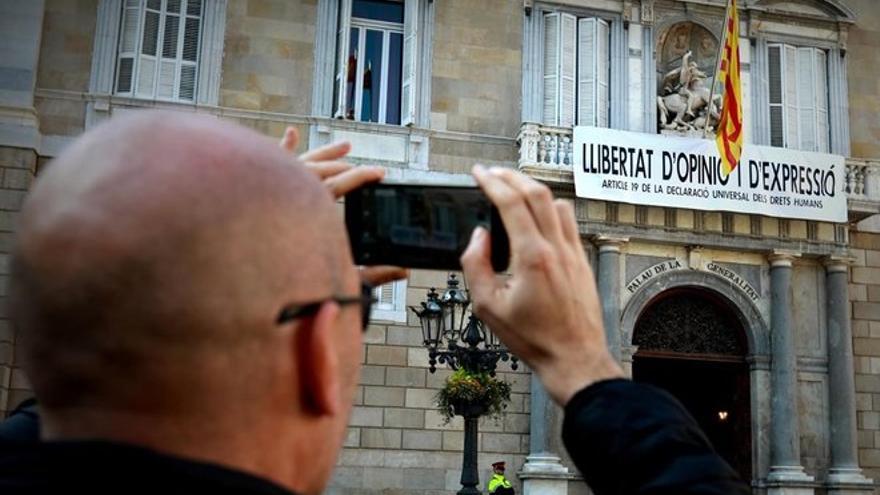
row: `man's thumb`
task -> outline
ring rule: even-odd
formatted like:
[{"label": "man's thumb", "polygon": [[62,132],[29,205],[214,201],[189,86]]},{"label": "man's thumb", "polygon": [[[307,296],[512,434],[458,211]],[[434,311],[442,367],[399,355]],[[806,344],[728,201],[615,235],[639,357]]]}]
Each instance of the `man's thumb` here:
[{"label": "man's thumb", "polygon": [[485,228],[478,226],[474,231],[467,248],[460,259],[462,267],[474,300],[480,302],[487,302],[493,291],[496,279],[491,263],[491,246],[489,234]]}]

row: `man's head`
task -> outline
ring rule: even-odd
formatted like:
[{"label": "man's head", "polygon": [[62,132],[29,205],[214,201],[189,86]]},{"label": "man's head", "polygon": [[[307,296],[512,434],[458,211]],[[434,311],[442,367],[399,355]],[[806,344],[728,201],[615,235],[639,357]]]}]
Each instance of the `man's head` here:
[{"label": "man's head", "polygon": [[115,119],[85,134],[54,161],[36,183],[22,210],[13,257],[12,300],[27,372],[43,408],[47,438],[97,437],[137,443],[174,453],[236,465],[305,492],[318,491],[327,480],[345,429],[360,360],[360,310],[326,301],[314,315],[278,325],[279,313],[286,305],[359,295],[359,280],[348,249],[344,228],[331,198],[314,175],[282,153],[268,138],[214,118],[146,111],[130,118]]},{"label": "man's head", "polygon": [[499,461],[492,464],[493,472],[497,474],[504,474],[505,470],[505,462],[503,461]]}]

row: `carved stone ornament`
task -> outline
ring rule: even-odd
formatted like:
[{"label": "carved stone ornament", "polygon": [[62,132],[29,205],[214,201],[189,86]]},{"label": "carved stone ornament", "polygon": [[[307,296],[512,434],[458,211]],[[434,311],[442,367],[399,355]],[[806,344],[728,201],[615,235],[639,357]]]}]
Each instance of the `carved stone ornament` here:
[{"label": "carved stone ornament", "polygon": [[708,125],[708,132],[713,132],[720,117],[720,106],[721,94],[717,93],[711,97],[714,101],[710,104],[710,89],[713,82],[719,41],[710,31],[695,23],[687,21],[671,25],[658,39],[657,84],[658,92],[657,101],[660,132],[664,134],[689,135],[699,136]]},{"label": "carved stone ornament", "polygon": [[639,318],[634,329],[633,344],[637,345],[640,351],[656,351],[686,353],[732,355],[739,356],[746,355],[745,347],[740,339],[742,332],[741,324],[732,313],[714,302],[694,292],[687,291],[666,298],[649,306]]},{"label": "carved stone ornament", "polygon": [[640,19],[643,24],[648,25],[652,25],[654,22],[654,0],[641,0],[641,6]]}]

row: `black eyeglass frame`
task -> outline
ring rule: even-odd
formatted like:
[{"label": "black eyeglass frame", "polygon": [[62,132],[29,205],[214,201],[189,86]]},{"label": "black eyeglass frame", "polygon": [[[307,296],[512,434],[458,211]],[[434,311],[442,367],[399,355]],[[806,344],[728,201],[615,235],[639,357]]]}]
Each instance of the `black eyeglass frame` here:
[{"label": "black eyeglass frame", "polygon": [[373,293],[374,287],[366,282],[361,282],[361,294],[358,296],[347,296],[335,295],[316,301],[308,303],[293,303],[282,308],[276,321],[279,325],[284,324],[296,319],[304,317],[313,316],[319,309],[322,304],[329,301],[333,301],[340,305],[348,305],[358,303],[361,305],[362,329],[365,333],[369,323],[372,306],[377,300]]}]

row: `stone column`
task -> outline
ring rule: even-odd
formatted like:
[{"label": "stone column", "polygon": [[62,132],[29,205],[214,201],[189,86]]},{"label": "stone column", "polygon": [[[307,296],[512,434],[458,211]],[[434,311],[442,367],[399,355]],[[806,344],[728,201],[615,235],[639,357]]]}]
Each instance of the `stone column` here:
[{"label": "stone column", "polygon": [[830,256],[825,261],[826,272],[825,285],[827,321],[829,392],[831,466],[828,473],[828,494],[865,494],[872,493],[872,480],[865,478],[862,474],[858,462],[856,432],[856,416],[852,337],[848,308],[849,304],[848,291],[848,259]]},{"label": "stone column", "polygon": [[598,246],[599,255],[597,275],[598,285],[598,293],[602,304],[603,318],[608,348],[617,362],[621,361],[620,311],[620,250],[622,245],[628,242],[628,238],[605,236],[601,235],[594,238],[593,242]]},{"label": "stone column", "polygon": [[554,423],[553,419],[562,412],[552,401],[537,376],[533,375],[531,380],[530,413],[530,452],[523,467],[518,476],[523,482],[523,495],[567,495],[568,481],[572,476],[569,471],[561,462],[560,457],[553,452],[550,439],[552,434],[557,434],[552,427]]},{"label": "stone column", "polygon": [[772,362],[771,367],[771,454],[770,471],[768,475],[768,495],[805,495],[814,493],[811,483],[814,479],[805,473],[800,462],[798,408],[797,403],[798,387],[794,329],[792,323],[792,299],[791,294],[792,262],[797,255],[791,252],[775,251],[769,256],[770,266],[771,299],[770,304]]}]

